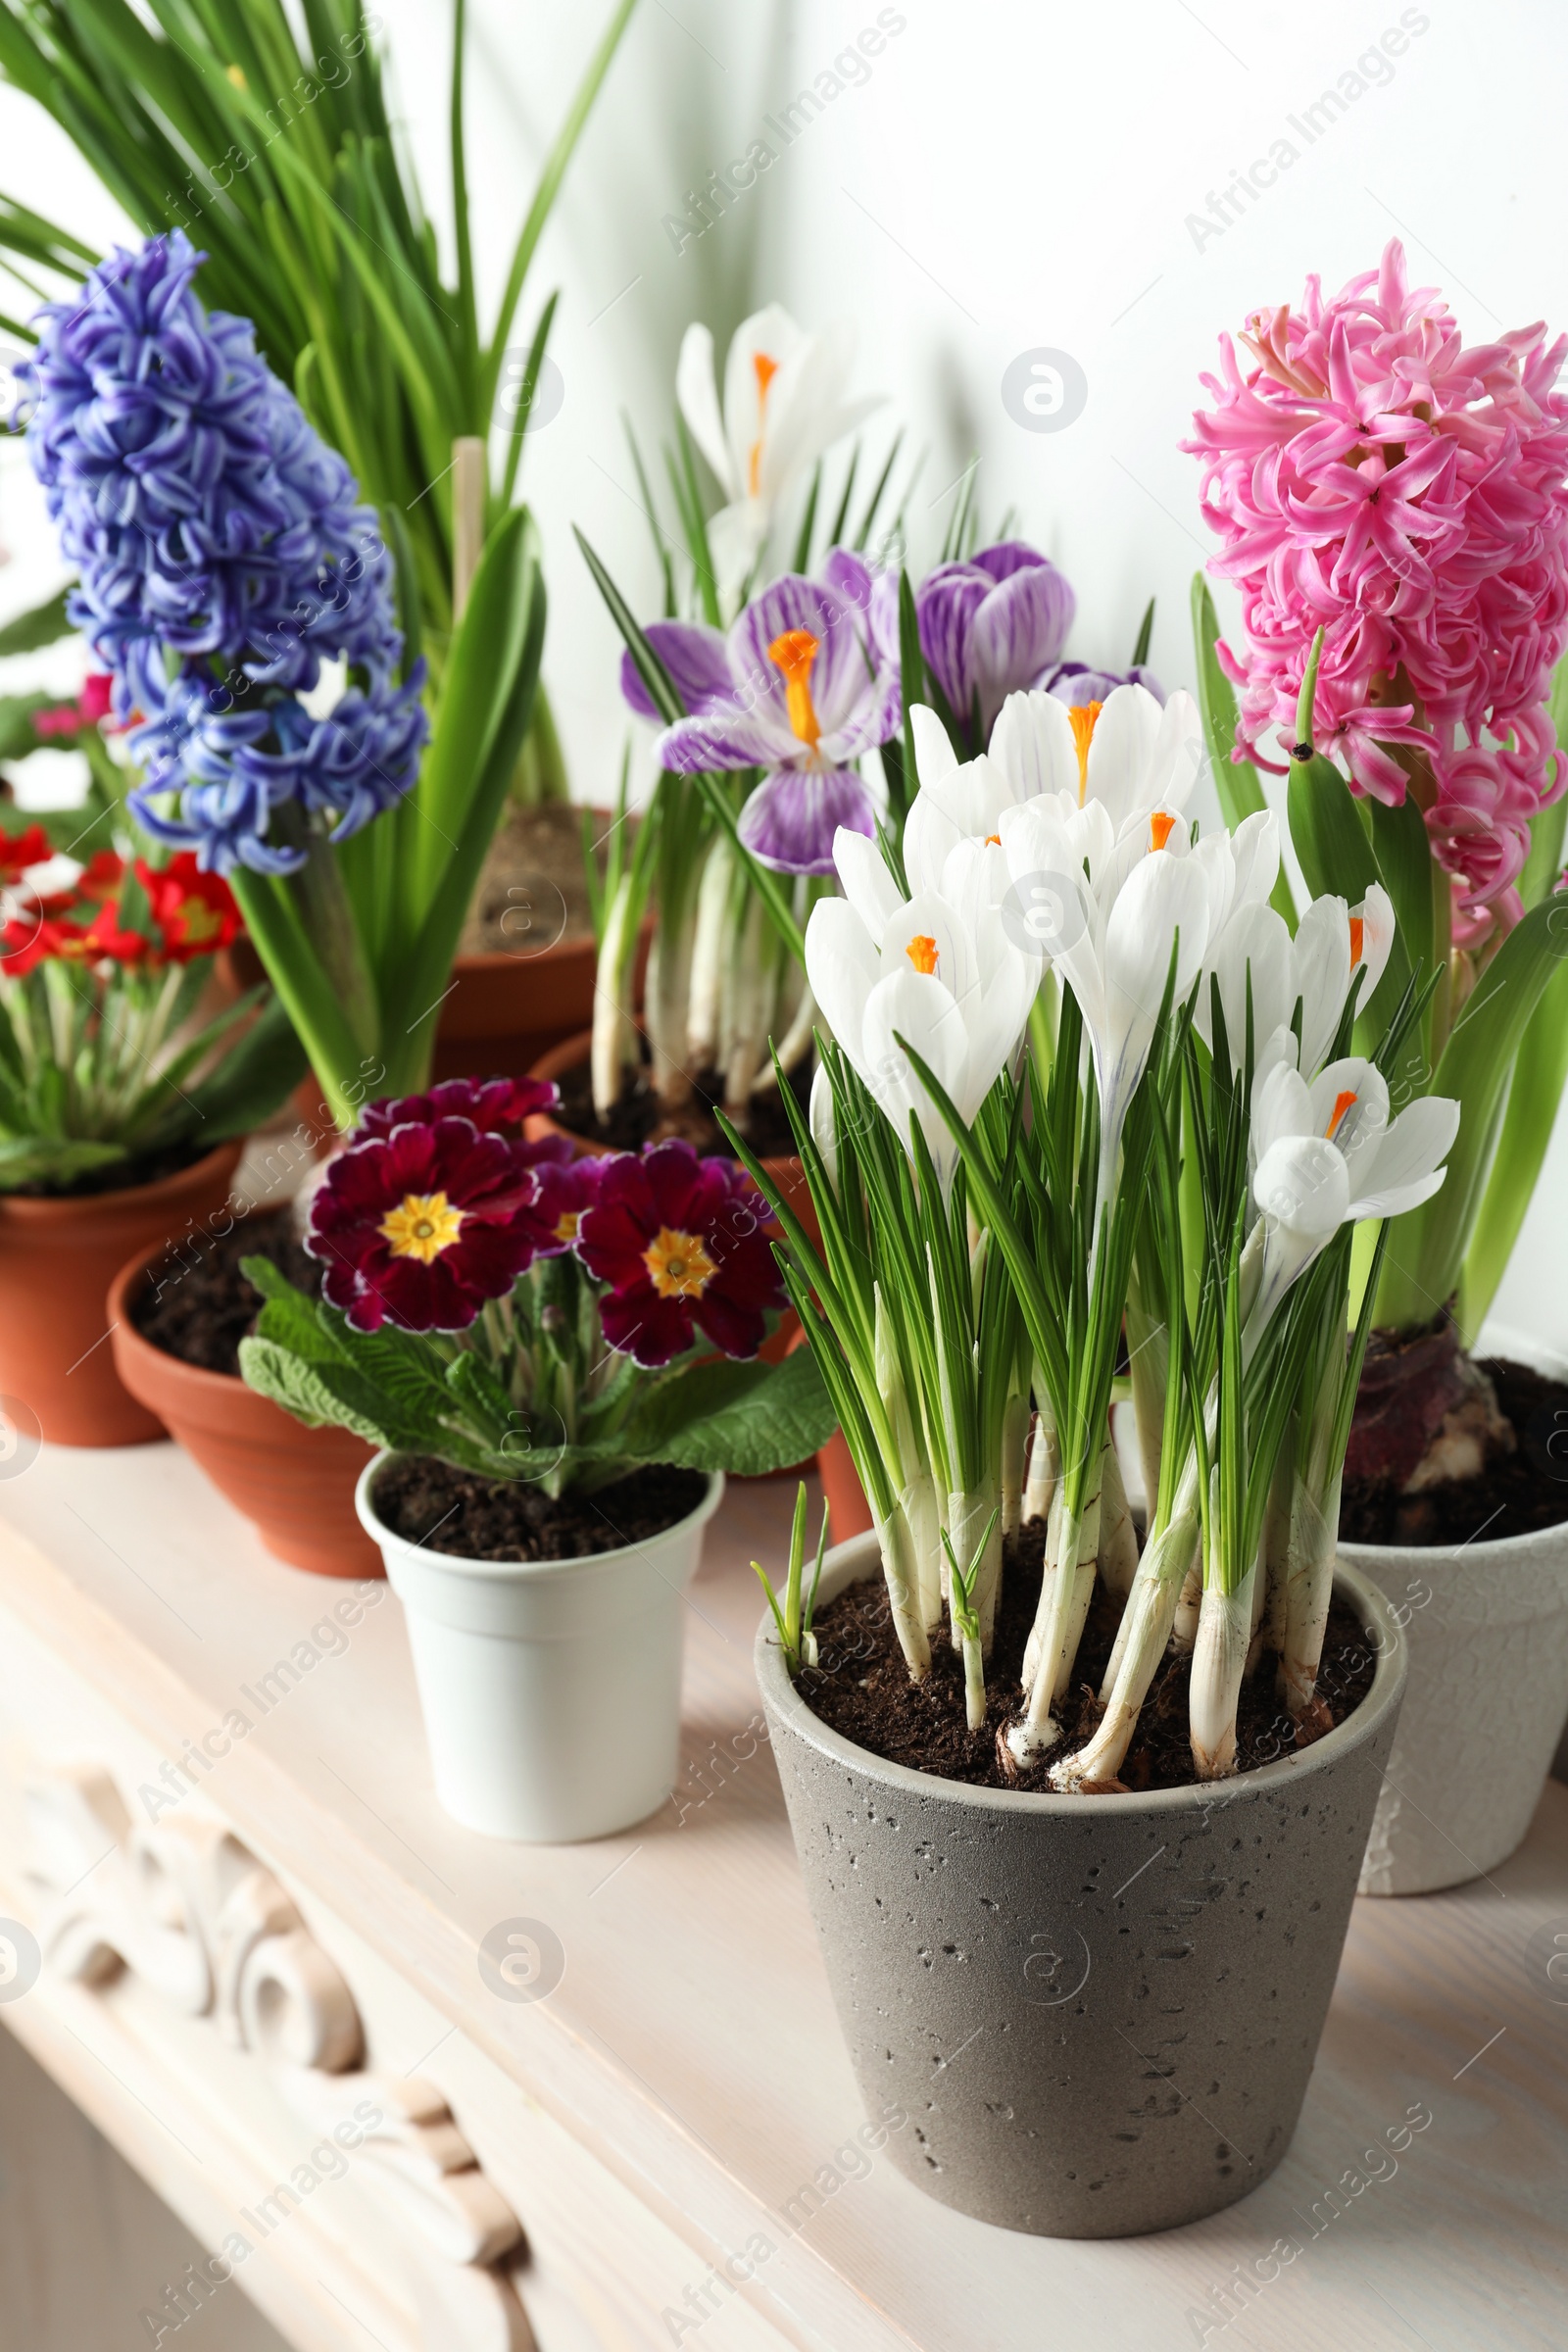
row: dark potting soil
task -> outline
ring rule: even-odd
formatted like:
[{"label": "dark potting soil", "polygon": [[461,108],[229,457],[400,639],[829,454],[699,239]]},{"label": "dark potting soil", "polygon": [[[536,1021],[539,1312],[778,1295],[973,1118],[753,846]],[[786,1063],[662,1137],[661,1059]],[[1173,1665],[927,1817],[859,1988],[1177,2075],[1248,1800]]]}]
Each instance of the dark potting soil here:
[{"label": "dark potting soil", "polygon": [[707,1491],[707,1478],[700,1472],[669,1467],[642,1468],[588,1496],[569,1494],[552,1500],[536,1484],[490,1480],[422,1455],[390,1461],[374,1484],[373,1502],[380,1519],[399,1536],[436,1553],[487,1561],[566,1560],[612,1550],[662,1534],[696,1509]]},{"label": "dark potting soil", "polygon": [[[584,808],[573,803],[546,803],[534,808],[510,808],[487,853],[460,942],[460,954],[527,953],[537,948],[592,939],[594,930],[584,861]],[[597,865],[603,877],[608,861],[607,834],[610,820],[595,817]],[[630,819],[627,831],[634,833],[636,819]]]},{"label": "dark potting soil", "polygon": [[[962,1662],[944,1630],[924,1683],[912,1685],[892,1622],[885,1582],[880,1574],[855,1584],[824,1607],[816,1621],[820,1665],[802,1674],[798,1687],[814,1713],[843,1736],[888,1761],[972,1786],[1051,1792],[1050,1766],[1083,1745],[1102,1717],[1098,1693],[1113,1643],[1120,1609],[1098,1583],[1078,1654],[1076,1690],[1055,1710],[1064,1739],[1012,1782],[998,1761],[998,1735],[1023,1705],[1021,1663],[1039,1593],[1045,1532],[1037,1520],[1006,1541],[1003,1594],[987,1675],[988,1714],[981,1730],[967,1729]],[[1283,1757],[1347,1718],[1370,1689],[1377,1659],[1353,1611],[1336,1597],[1331,1609],[1318,1686],[1324,1713],[1304,1740],[1274,1696],[1276,1659],[1267,1649],[1243,1689],[1238,1711],[1238,1770],[1249,1770]],[[1166,1656],[1154,1678],[1117,1786],[1137,1791],[1194,1784],[1188,1726],[1189,1656]]]},{"label": "dark potting soil", "polygon": [[1490,1376],[1501,1413],[1512,1428],[1516,1443],[1512,1451],[1494,1446],[1476,1476],[1439,1482],[1413,1495],[1400,1493],[1391,1478],[1345,1479],[1339,1526],[1341,1539],[1349,1543],[1447,1547],[1481,1537],[1490,1542],[1568,1522],[1568,1386],[1507,1359],[1486,1359],[1479,1368]]},{"label": "dark potting soil", "polygon": [[156,1153],[110,1163],[87,1171],[65,1183],[40,1181],[6,1188],[20,1197],[44,1199],[82,1199],[152,1186],[184,1172],[206,1155],[205,1150],[182,1146]]},{"label": "dark potting soil", "polygon": [[252,1255],[270,1258],[299,1290],[314,1298],[318,1295],[324,1267],[307,1253],[294,1234],[290,1211],[286,1208],[245,1217],[223,1238],[194,1238],[172,1247],[164,1258],[151,1265],[130,1301],[131,1322],[150,1344],[189,1364],[220,1373],[239,1375],[239,1342],[250,1332],[263,1301],[241,1270],[241,1260]]},{"label": "dark potting soil", "polygon": [[[558,1081],[562,1099],[558,1119],[572,1133],[621,1151],[638,1151],[645,1142],[678,1136],[691,1143],[702,1156],[733,1156],[732,1148],[712,1117],[712,1107],[723,1102],[723,1073],[711,1066],[697,1075],[693,1102],[667,1116],[646,1071],[628,1072],[619,1100],[606,1119],[600,1119],[593,1107],[591,1073],[586,1062],[565,1073]],[[796,1146],[783,1105],[772,1088],[753,1098],[746,1139],[749,1148],[763,1158],[793,1154]],[[808,1098],[809,1071],[792,1075],[791,1085],[803,1109]]]}]

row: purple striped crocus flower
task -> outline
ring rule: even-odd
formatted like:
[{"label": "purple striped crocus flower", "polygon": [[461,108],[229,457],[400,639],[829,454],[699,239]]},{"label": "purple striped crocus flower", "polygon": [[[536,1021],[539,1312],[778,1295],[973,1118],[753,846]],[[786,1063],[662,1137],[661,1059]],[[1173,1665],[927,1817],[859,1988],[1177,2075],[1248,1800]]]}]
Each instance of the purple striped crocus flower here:
[{"label": "purple striped crocus flower", "polygon": [[[740,813],[740,839],[761,863],[788,873],[832,874],[834,835],[842,826],[869,838],[874,830],[874,802],[856,762],[863,753],[890,739],[901,723],[897,573],[873,571],[853,550],[833,549],[818,579],[786,574],[752,601],[728,631],[675,621],[655,622],[646,630],[688,713],[662,731],[654,748],[663,768],[680,773],[759,767],[765,772]],[[628,652],[622,662],[622,690],[629,705],[644,715],[657,715]]]},{"label": "purple striped crocus flower", "polygon": [[1066,578],[1049,560],[1023,543],[1011,541],[981,550],[973,558],[940,564],[925,578],[915,597],[920,644],[925,662],[963,736],[963,750],[969,758],[985,749],[995,720],[1009,693],[1033,687],[1045,671],[1058,662],[1075,613],[1076,598]]}]

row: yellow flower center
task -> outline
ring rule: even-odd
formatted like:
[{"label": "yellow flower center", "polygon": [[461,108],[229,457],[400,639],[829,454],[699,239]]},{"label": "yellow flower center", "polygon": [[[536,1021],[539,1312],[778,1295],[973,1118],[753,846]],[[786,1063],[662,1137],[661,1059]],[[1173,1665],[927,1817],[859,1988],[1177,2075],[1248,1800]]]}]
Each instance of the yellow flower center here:
[{"label": "yellow flower center", "polygon": [[1351,915],[1349,919],[1350,961],[1352,970],[1361,963],[1363,956],[1364,921],[1361,917]]},{"label": "yellow flower center", "polygon": [[1337,1096],[1333,1112],[1326,1130],[1327,1139],[1333,1139],[1344,1118],[1358,1100],[1354,1090],[1342,1092]]},{"label": "yellow flower center", "polygon": [[[753,364],[758,385],[760,428],[764,415],[769,387],[779,364],[763,352],[753,354]],[[760,428],[758,438],[752,445],[749,455],[748,479],[750,494],[755,498],[760,492],[760,472],[763,442]]]},{"label": "yellow flower center", "polygon": [[985,837],[985,846],[1001,846],[1001,837],[999,833],[994,833]]},{"label": "yellow flower center", "polygon": [[575,1241],[580,1221],[580,1212],[566,1211],[559,1218],[554,1229],[555,1237],[561,1241],[569,1245]]},{"label": "yellow flower center", "polygon": [[925,975],[934,974],[938,963],[938,948],[936,939],[929,935],[916,935],[907,944],[906,954],[916,971]]},{"label": "yellow flower center", "polygon": [[444,1191],[425,1196],[407,1194],[399,1206],[387,1212],[378,1229],[388,1243],[393,1256],[416,1258],[427,1265],[460,1237],[465,1212],[450,1204]]},{"label": "yellow flower center", "polygon": [[1079,805],[1083,807],[1086,796],[1089,751],[1095,728],[1102,708],[1100,702],[1092,701],[1084,705],[1069,708],[1068,716],[1072,729],[1079,765]]},{"label": "yellow flower center", "polygon": [[1176,821],[1174,815],[1161,811],[1155,811],[1150,817],[1150,839],[1152,852],[1163,851]]},{"label": "yellow flower center", "polygon": [[192,896],[180,902],[177,912],[183,923],[186,942],[193,944],[202,944],[218,935],[222,929],[221,916],[203,899]]},{"label": "yellow flower center", "polygon": [[664,1298],[679,1297],[700,1298],[718,1269],[715,1261],[710,1257],[701,1237],[663,1227],[644,1253],[644,1261],[658,1296]]},{"label": "yellow flower center", "polygon": [[821,642],[808,629],[796,629],[785,632],[771,642],[768,649],[769,658],[785,676],[789,724],[798,741],[814,748],[822,732],[811,701],[809,678]]}]

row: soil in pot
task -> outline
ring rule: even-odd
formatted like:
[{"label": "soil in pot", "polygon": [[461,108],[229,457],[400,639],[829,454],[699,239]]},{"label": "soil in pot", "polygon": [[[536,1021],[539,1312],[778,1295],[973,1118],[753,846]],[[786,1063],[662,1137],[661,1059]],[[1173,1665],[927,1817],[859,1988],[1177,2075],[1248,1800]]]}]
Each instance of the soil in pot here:
[{"label": "soil in pot", "polygon": [[[532,808],[513,808],[500,826],[488,852],[460,942],[460,955],[517,952],[520,914],[526,917],[541,946],[593,939],[593,926],[583,854],[583,806],[548,802]],[[602,839],[612,821],[607,814],[594,828],[600,874],[606,870],[609,845]]]},{"label": "soil in pot", "polygon": [[[1343,1488],[1339,1534],[1346,1543],[1422,1547],[1460,1545],[1484,1535],[1488,1543],[1568,1523],[1568,1385],[1507,1359],[1486,1359],[1474,1367],[1490,1382],[1500,1423],[1489,1413],[1477,1441],[1482,1460],[1474,1475],[1442,1478],[1409,1493],[1403,1459],[1359,1429],[1353,1436]],[[1367,1365],[1372,1378],[1393,1351],[1374,1352],[1382,1335],[1375,1334]]]},{"label": "soil in pot", "polygon": [[499,1562],[570,1560],[618,1549],[662,1534],[695,1511],[708,1492],[709,1479],[700,1472],[660,1465],[639,1469],[589,1495],[570,1494],[552,1499],[536,1484],[491,1480],[431,1457],[399,1457],[389,1462],[374,1483],[374,1512],[391,1532],[428,1551],[465,1559]]},{"label": "soil in pot", "polygon": [[[619,1101],[603,1120],[594,1109],[590,1069],[586,1059],[558,1076],[562,1103],[557,1115],[558,1124],[603,1148],[636,1152],[647,1141],[679,1137],[691,1143],[702,1156],[733,1156],[732,1148],[711,1114],[723,1102],[723,1075],[712,1065],[696,1074],[693,1101],[668,1114],[653,1087],[647,1068],[627,1072]],[[796,1148],[788,1117],[775,1090],[771,1088],[753,1098],[746,1139],[750,1148],[763,1160],[791,1156]],[[809,1097],[810,1071],[803,1066],[790,1079],[798,1103],[805,1110]]]},{"label": "soil in pot", "polygon": [[[1098,1584],[1079,1652],[1076,1690],[1055,1710],[1064,1740],[1013,1781],[1004,1776],[998,1759],[998,1732],[1023,1707],[1022,1658],[1037,1605],[1045,1539],[1044,1523],[1036,1520],[1005,1542],[1003,1592],[987,1677],[988,1720],[973,1734],[967,1729],[962,1657],[946,1637],[932,1642],[932,1670],[921,1685],[912,1685],[892,1622],[885,1580],[879,1576],[853,1584],[821,1610],[815,1623],[821,1665],[804,1672],[797,1687],[814,1713],[840,1735],[887,1761],[970,1786],[1053,1793],[1049,1767],[1086,1742],[1102,1713],[1097,1694],[1111,1653],[1121,1607]],[[1238,1772],[1271,1763],[1348,1718],[1370,1689],[1377,1660],[1353,1612],[1338,1596],[1332,1603],[1318,1687],[1325,1708],[1305,1741],[1275,1697],[1275,1653],[1265,1649],[1252,1676],[1244,1681],[1238,1712]],[[1190,1656],[1166,1656],[1152,1685],[1116,1788],[1137,1791],[1194,1784],[1188,1722]]]},{"label": "soil in pot", "polygon": [[67,1183],[38,1182],[6,1188],[10,1197],[66,1201],[132,1192],[171,1180],[190,1169],[210,1153],[210,1146],[185,1144],[163,1152],[110,1163],[84,1172]]},{"label": "soil in pot", "polygon": [[259,1255],[272,1261],[299,1290],[313,1298],[318,1296],[324,1267],[307,1252],[294,1231],[289,1208],[250,1216],[221,1238],[207,1238],[183,1250],[177,1261],[177,1279],[169,1280],[170,1264],[150,1267],[131,1303],[131,1320],[148,1343],[182,1361],[221,1375],[240,1376],[239,1342],[251,1331],[263,1299],[240,1269],[243,1258]]}]

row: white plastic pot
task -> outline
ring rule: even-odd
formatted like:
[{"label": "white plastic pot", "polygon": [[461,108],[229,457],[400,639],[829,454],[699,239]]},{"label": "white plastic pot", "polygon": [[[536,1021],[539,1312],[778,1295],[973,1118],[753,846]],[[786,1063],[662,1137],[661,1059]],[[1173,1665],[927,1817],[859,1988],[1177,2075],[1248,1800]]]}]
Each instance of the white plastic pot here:
[{"label": "white plastic pot", "polygon": [[[1384,1895],[1415,1894],[1467,1883],[1492,1871],[1515,1851],[1527,1834],[1568,1714],[1568,1524],[1495,1541],[1476,1540],[1455,1547],[1339,1544],[1339,1556],[1379,1585],[1404,1628],[1409,1659],[1407,1690],[1367,1847],[1359,1892]],[[1479,1352],[1509,1356],[1560,1379],[1568,1376],[1565,1362],[1513,1332],[1486,1331]]]},{"label": "white plastic pot", "polygon": [[699,1508],[656,1538],[571,1561],[496,1563],[435,1553],[395,1534],[378,1519],[371,1496],[378,1473],[393,1456],[383,1451],[366,1469],[355,1492],[360,1520],[382,1551],[390,1583],[404,1606],[437,1796],[455,1820],[487,1836],[535,1842],[574,1841],[612,1834],[644,1819],[666,1799],[677,1776],[685,1592],[700,1559],[704,1530],[725,1491],[723,1474],[713,1473]]}]

